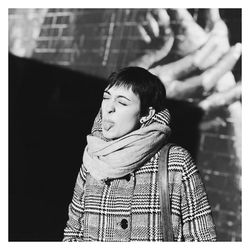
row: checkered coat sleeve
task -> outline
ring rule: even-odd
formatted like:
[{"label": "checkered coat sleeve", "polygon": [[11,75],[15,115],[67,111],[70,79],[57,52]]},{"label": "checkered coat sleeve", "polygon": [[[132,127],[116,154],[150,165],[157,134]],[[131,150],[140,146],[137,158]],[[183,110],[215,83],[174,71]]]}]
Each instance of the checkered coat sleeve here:
[{"label": "checkered coat sleeve", "polygon": [[[172,154],[169,170],[171,179],[177,174],[173,174],[173,172],[181,171],[181,192],[180,197],[174,189],[178,186],[177,185],[178,181],[170,179],[171,190],[170,199],[171,199],[172,219],[174,220],[173,226],[174,228],[176,239],[174,240],[181,241],[216,241],[216,237],[215,228],[211,214],[211,209],[207,197],[203,183],[196,166],[188,151],[178,146],[178,154]],[[180,217],[182,221],[181,225],[182,229],[181,231],[176,228],[180,225],[174,221],[180,218]],[[181,160],[182,164],[177,166],[176,162]],[[180,199],[180,202],[176,202],[177,194]]]},{"label": "checkered coat sleeve", "polygon": [[[158,152],[151,160],[134,173],[127,179],[115,179],[108,184],[96,182],[82,167],[77,178],[72,201],[69,206],[69,218],[64,233],[64,237],[63,241],[162,241],[162,228],[160,216],[161,212],[159,198],[158,175],[158,162],[160,153]],[[178,146],[173,146],[170,150],[168,167],[169,175],[169,187],[174,237],[174,241],[216,241],[215,229],[211,214],[211,211],[203,184],[197,168],[192,159],[188,151]],[[121,224],[126,218],[126,228],[122,228]]]},{"label": "checkered coat sleeve", "polygon": [[83,188],[85,184],[86,176],[86,171],[83,170],[85,169],[81,167],[77,177],[73,195],[72,201],[69,206],[68,210],[69,214],[69,218],[67,222],[67,225],[64,231],[65,236],[64,241],[80,241],[82,235],[81,228],[81,221],[80,221],[84,212],[83,203],[84,195]]}]

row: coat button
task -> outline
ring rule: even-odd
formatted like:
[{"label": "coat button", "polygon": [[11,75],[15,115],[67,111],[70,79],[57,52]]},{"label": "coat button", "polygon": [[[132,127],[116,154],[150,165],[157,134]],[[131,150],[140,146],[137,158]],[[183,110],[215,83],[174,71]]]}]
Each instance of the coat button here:
[{"label": "coat button", "polygon": [[122,219],[121,223],[121,227],[124,229],[126,229],[128,226],[128,221],[126,219]]},{"label": "coat button", "polygon": [[131,176],[130,174],[129,174],[125,176],[125,178],[129,183]]}]

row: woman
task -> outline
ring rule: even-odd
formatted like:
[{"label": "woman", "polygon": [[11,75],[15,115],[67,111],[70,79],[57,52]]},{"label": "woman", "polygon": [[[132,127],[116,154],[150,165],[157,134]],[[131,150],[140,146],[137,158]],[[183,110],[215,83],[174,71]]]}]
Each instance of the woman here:
[{"label": "woman", "polygon": [[[168,110],[164,107],[165,99],[165,88],[158,78],[143,68],[135,67],[129,67],[112,74],[108,80],[108,86],[104,92],[101,109],[94,122],[91,135],[87,135],[87,144],[83,156],[83,163],[77,178],[72,201],[69,207],[69,218],[64,233],[64,241],[162,241],[162,227],[160,217],[160,212],[158,177],[158,162],[161,148],[167,143],[170,132],[169,124],[170,118]],[[174,237],[174,241],[215,241],[216,237],[210,209],[202,182],[197,169],[187,151],[179,146],[174,146],[170,149],[168,165],[171,209]]]}]

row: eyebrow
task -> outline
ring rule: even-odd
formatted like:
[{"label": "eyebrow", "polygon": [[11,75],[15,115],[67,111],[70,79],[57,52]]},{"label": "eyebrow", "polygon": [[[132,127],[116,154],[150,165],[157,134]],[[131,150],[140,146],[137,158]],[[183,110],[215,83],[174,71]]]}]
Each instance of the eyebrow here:
[{"label": "eyebrow", "polygon": [[[118,95],[117,98],[123,98],[129,101],[132,101],[130,99],[122,95]],[[109,91],[108,90],[104,90],[104,93],[111,95]]]}]

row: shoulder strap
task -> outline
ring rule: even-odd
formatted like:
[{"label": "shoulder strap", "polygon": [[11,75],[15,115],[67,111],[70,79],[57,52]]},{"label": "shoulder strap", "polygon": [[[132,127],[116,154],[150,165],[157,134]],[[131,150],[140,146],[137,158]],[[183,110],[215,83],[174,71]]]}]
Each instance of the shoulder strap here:
[{"label": "shoulder strap", "polygon": [[160,199],[161,213],[161,218],[163,233],[163,241],[173,241],[173,232],[171,215],[170,204],[170,199],[168,183],[168,159],[170,147],[174,145],[175,144],[169,143],[168,143],[161,149],[159,159],[159,168],[158,172],[159,184]]}]

